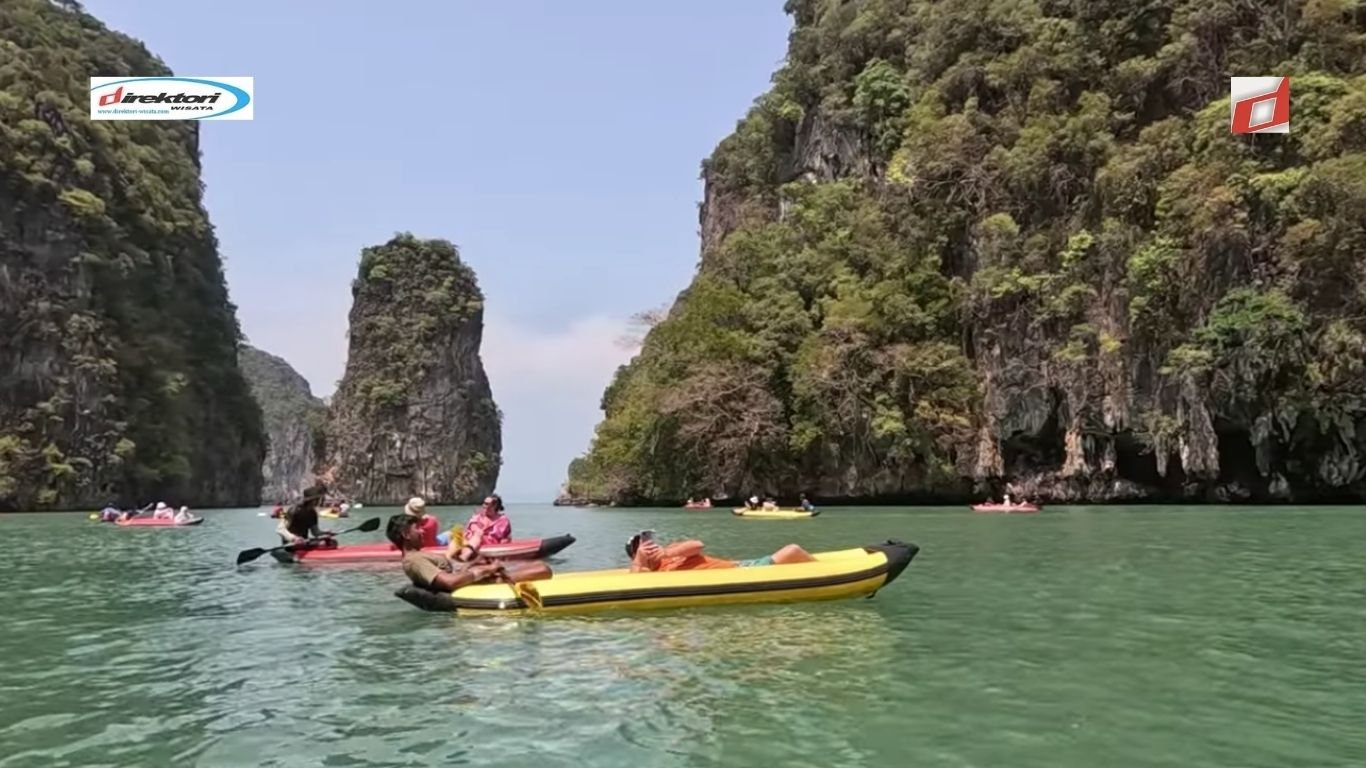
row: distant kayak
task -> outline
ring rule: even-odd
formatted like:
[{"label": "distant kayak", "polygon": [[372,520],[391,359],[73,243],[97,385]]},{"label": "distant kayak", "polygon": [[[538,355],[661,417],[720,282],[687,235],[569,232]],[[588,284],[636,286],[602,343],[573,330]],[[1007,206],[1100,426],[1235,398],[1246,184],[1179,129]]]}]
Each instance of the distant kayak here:
[{"label": "distant kayak", "polygon": [[732,509],[733,515],[747,518],[766,519],[791,519],[810,518],[820,515],[819,510],[808,511],[800,509],[753,510],[741,508]]},{"label": "distant kayak", "polygon": [[324,518],[335,519],[349,517],[349,512],[342,512],[333,508],[322,508],[318,513],[320,517]]},{"label": "distant kayak", "polygon": [[[280,551],[271,553],[278,561],[286,563],[318,563],[337,564],[397,561],[401,559],[399,551],[388,542],[300,550],[294,552]],[[552,556],[565,549],[577,540],[571,535],[566,534],[561,536],[512,540],[505,544],[485,546],[479,554],[490,558],[503,560],[540,559]],[[437,554],[444,554],[448,547],[438,546],[425,548],[421,551]]]},{"label": "distant kayak", "polygon": [[971,505],[973,512],[987,512],[1011,514],[1014,513],[1034,513],[1039,512],[1041,508],[1037,505],[1029,503],[1007,505],[996,503],[985,503]]},{"label": "distant kayak", "polygon": [[[548,579],[525,582],[539,594],[544,613],[583,613],[607,610],[641,610],[743,604],[808,602],[871,596],[897,578],[920,550],[912,543],[889,541],[884,544],[845,550],[814,553],[814,562],[747,567],[633,573],[626,569],[558,573]],[[449,593],[404,586],[395,595],[423,610],[458,614],[521,613],[530,608],[507,583],[487,583],[462,587]]]},{"label": "distant kayak", "polygon": [[184,527],[198,525],[202,523],[205,518],[194,516],[189,520],[184,522],[178,523],[171,519],[163,518],[141,517],[116,521],[114,525],[129,527]]}]

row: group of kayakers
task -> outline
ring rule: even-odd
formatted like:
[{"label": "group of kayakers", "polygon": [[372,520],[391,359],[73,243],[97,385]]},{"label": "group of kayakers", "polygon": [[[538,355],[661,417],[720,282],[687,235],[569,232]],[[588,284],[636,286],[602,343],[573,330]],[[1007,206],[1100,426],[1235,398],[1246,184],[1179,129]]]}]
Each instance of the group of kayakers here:
[{"label": "group of kayakers", "polygon": [[[777,510],[781,508],[772,496],[766,496],[761,500],[759,496],[755,495],[749,497],[744,504],[744,508],[751,511],[762,510]],[[708,497],[704,498],[699,502],[690,496],[683,506],[687,509],[709,509],[713,507],[712,500]],[[800,495],[800,509],[810,512],[815,511],[815,506],[804,493]]]},{"label": "group of kayakers", "polygon": [[[414,587],[440,592],[450,592],[461,587],[497,579],[512,582],[536,581],[552,577],[551,569],[543,561],[501,562],[482,556],[480,550],[484,544],[495,543],[481,538],[478,530],[463,541],[451,541],[444,554],[426,551],[422,517],[405,512],[389,518],[385,536],[402,554],[402,568]],[[746,560],[730,560],[704,555],[704,543],[698,540],[685,540],[663,545],[654,541],[654,532],[647,530],[631,536],[625,546],[630,572],[696,570],[753,567],[811,562],[816,558],[796,544],[787,544],[769,556]],[[473,526],[492,509],[488,499],[471,520]],[[497,516],[492,520],[506,520],[506,516]]]},{"label": "group of kayakers", "polygon": [[[440,522],[427,512],[425,499],[413,496],[405,505],[402,512],[389,517],[385,533],[387,540],[402,553],[402,566],[406,576],[416,587],[447,593],[462,586],[494,580],[521,582],[550,578],[550,568],[540,560],[513,562],[496,561],[485,556],[482,550],[491,545],[506,544],[512,540],[512,526],[500,495],[488,495],[462,528],[442,533]],[[739,568],[812,562],[813,556],[796,544],[789,544],[767,556],[746,560],[729,560],[706,555],[702,541],[691,539],[666,544],[655,541],[653,531],[646,530],[631,536],[624,547],[631,572]],[[336,548],[334,533],[320,529],[317,509],[327,490],[321,482],[305,491],[303,499],[283,511],[277,530],[284,544],[316,548]],[[758,497],[750,497],[751,508],[762,508]],[[803,508],[814,509],[805,495],[801,497]],[[444,545],[444,552],[432,551]]]},{"label": "group of kayakers", "polygon": [[[770,496],[765,496],[762,501],[756,494],[755,496],[751,496],[745,501],[744,509],[751,511],[762,510],[772,511],[779,509],[779,506],[774,498]],[[816,507],[808,498],[806,494],[802,493],[800,497],[799,505],[802,510],[808,512],[815,511]]]},{"label": "group of kayakers", "polygon": [[155,508],[151,505],[135,510],[121,510],[111,505],[101,510],[98,518],[100,522],[114,523],[139,517],[152,510],[151,519],[168,520],[177,524],[186,523],[194,519],[187,506],[181,506],[178,510],[171,507],[163,501],[155,503]]},{"label": "group of kayakers", "polygon": [[[418,534],[422,547],[429,548],[452,544],[472,547],[476,552],[481,546],[506,543],[512,539],[511,523],[505,512],[505,507],[500,495],[490,494],[464,527],[459,537],[452,541],[452,533],[442,533],[439,519],[426,513],[426,503],[422,497],[412,497],[405,505],[402,515]],[[305,491],[302,500],[281,512],[277,532],[284,544],[306,544],[313,547],[337,547],[333,532],[321,529],[318,508],[327,491],[325,484],[318,483]]]}]

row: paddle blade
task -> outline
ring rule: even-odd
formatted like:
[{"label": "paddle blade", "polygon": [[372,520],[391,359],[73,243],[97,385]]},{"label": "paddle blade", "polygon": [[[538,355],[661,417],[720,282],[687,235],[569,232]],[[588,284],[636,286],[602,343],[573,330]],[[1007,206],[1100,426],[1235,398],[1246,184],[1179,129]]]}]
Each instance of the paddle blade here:
[{"label": "paddle blade", "polygon": [[543,602],[538,590],[531,583],[515,583],[513,586],[516,593],[521,600],[534,610],[543,610]]},{"label": "paddle blade", "polygon": [[358,526],[357,530],[367,532],[371,532],[377,530],[380,526],[380,518],[377,517],[368,519],[359,526]]},{"label": "paddle blade", "polygon": [[258,548],[254,548],[241,551],[237,557],[236,562],[238,566],[256,560],[269,550]]}]

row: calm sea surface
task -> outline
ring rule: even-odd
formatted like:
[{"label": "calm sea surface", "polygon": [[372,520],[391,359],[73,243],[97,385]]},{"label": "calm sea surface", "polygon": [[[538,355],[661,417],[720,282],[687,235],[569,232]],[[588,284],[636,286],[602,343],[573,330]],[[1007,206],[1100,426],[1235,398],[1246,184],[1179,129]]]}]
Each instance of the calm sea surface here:
[{"label": "calm sea surface", "polygon": [[[515,535],[575,534],[579,541],[551,563],[559,571],[621,565],[623,539],[642,527],[656,528],[660,538],[699,537],[717,556],[754,557],[794,541],[813,551],[905,539],[923,551],[901,578],[871,600],[584,617],[467,619],[424,613],[391,596],[404,577],[394,566],[308,568],[279,565],[268,557],[239,569],[232,565],[238,549],[275,544],[272,521],[251,510],[207,511],[204,525],[185,529],[126,529],[90,522],[86,514],[0,515],[0,768],[20,766],[643,766],[898,766],[1083,768],[1142,766],[1274,768],[1366,765],[1366,508],[1050,508],[1038,515],[975,515],[964,509],[827,509],[813,521],[741,520],[724,511],[568,509],[510,504]],[[434,509],[447,526],[472,510]],[[397,511],[362,509],[342,525]]]}]

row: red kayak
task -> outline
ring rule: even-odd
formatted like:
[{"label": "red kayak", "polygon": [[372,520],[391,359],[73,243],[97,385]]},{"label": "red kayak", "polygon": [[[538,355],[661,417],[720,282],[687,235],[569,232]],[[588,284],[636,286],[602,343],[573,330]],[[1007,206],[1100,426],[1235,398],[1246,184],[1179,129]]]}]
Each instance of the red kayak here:
[{"label": "red kayak", "polygon": [[[396,561],[400,559],[399,551],[387,541],[330,548],[318,548],[295,551],[275,551],[271,553],[278,561],[286,563],[358,563]],[[558,553],[576,541],[570,534],[542,539],[523,539],[513,540],[505,544],[485,546],[480,554],[489,558],[508,560],[531,559],[542,559]],[[421,551],[444,555],[447,546],[426,547]]]},{"label": "red kayak", "polygon": [[173,519],[165,518],[139,517],[125,520],[119,520],[115,521],[115,525],[122,526],[157,527],[182,527],[198,525],[202,523],[205,518],[199,517],[194,517],[190,520],[182,523],[176,523]]},{"label": "red kayak", "polygon": [[986,503],[982,504],[976,504],[971,507],[974,512],[991,512],[1011,514],[1018,513],[1035,513],[1040,511],[1040,507],[1034,504],[1028,503],[1007,505],[996,503]]}]

